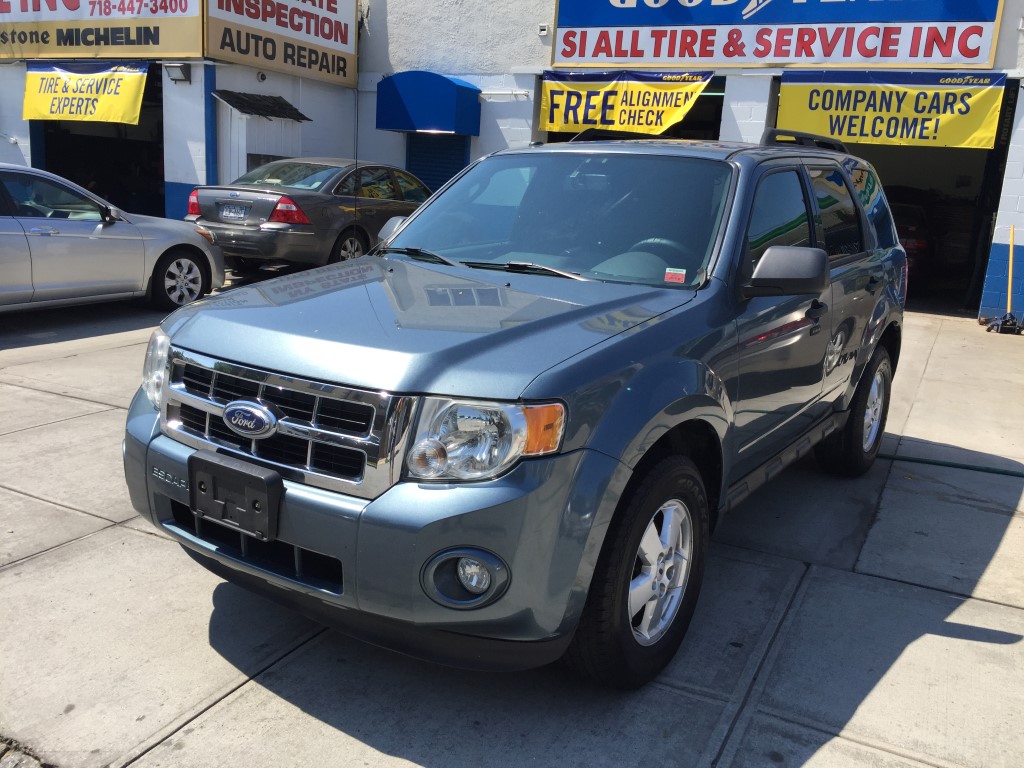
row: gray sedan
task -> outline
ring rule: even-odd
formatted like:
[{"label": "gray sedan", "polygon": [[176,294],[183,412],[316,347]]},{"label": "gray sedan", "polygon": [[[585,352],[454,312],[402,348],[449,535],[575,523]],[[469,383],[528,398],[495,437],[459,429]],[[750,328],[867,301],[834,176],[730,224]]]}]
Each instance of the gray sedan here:
[{"label": "gray sedan", "polygon": [[298,158],[270,162],[241,176],[229,185],[198,187],[190,194],[187,219],[211,231],[233,267],[244,270],[268,261],[284,261],[318,266],[362,255],[377,241],[380,230],[391,217],[408,215],[430,196],[430,190],[411,173],[389,166],[335,158]]},{"label": "gray sedan", "polygon": [[211,236],[195,225],[161,218],[125,213],[84,189],[56,175],[23,166],[0,164],[0,311],[149,296],[157,306],[169,310],[185,305],[224,284],[224,266],[221,250],[211,244]]}]

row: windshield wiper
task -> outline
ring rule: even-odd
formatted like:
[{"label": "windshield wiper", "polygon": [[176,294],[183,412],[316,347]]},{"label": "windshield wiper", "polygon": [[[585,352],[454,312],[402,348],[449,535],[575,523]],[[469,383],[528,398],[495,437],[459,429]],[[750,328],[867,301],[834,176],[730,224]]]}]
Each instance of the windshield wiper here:
[{"label": "windshield wiper", "polygon": [[590,281],[590,279],[574,273],[546,265],[529,262],[518,261],[500,262],[467,262],[462,264],[472,268],[489,269],[513,272],[544,274],[552,275],[575,280]]},{"label": "windshield wiper", "polygon": [[408,256],[414,259],[427,262],[444,264],[450,266],[460,266],[460,263],[449,259],[426,249],[411,247],[390,247],[384,246],[377,251],[381,254],[390,253],[394,253]]}]

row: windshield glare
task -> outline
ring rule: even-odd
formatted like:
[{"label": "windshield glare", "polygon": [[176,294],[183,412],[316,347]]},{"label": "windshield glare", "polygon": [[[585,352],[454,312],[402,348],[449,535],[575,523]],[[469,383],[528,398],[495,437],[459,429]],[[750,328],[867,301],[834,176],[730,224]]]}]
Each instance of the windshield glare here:
[{"label": "windshield glare", "polygon": [[288,161],[275,161],[259,167],[241,176],[232,183],[242,185],[276,186],[307,190],[317,190],[340,170],[336,167],[312,163]]},{"label": "windshield glare", "polygon": [[691,287],[697,284],[712,255],[729,190],[732,170],[725,162],[691,158],[620,153],[565,153],[508,154],[484,159],[410,221],[390,246],[426,249],[452,260],[491,263],[525,262],[549,266],[599,280],[648,283],[670,287]]}]

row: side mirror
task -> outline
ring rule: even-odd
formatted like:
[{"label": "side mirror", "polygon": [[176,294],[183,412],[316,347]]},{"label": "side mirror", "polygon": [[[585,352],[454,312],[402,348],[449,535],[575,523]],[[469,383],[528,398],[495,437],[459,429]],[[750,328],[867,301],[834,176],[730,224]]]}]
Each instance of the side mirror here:
[{"label": "side mirror", "polygon": [[106,224],[111,224],[121,219],[121,212],[117,208],[110,206],[101,206],[101,215],[102,221]]},{"label": "side mirror", "polygon": [[756,265],[752,278],[742,289],[742,295],[746,298],[761,296],[791,296],[821,293],[829,286],[830,274],[828,257],[825,251],[819,248],[788,246],[772,246],[766,250]]},{"label": "side mirror", "polygon": [[381,242],[386,242],[401,226],[405,222],[407,217],[401,216],[397,216],[389,219],[382,228],[378,236]]}]

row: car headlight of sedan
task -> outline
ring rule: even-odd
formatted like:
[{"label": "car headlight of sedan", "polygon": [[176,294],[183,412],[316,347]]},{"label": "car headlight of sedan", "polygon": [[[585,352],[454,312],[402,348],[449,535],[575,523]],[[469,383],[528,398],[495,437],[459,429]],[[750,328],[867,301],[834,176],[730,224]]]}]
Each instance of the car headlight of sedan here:
[{"label": "car headlight of sedan", "polygon": [[169,336],[158,328],[151,336],[146,353],[144,364],[142,382],[142,388],[149,400],[155,408],[160,408],[162,399],[163,387],[166,375],[170,340]]},{"label": "car headlight of sedan", "polygon": [[540,456],[557,452],[561,443],[566,411],[561,403],[516,404],[428,397],[423,400],[415,441],[405,461],[410,478],[428,480],[480,480],[498,476],[522,458]]}]

